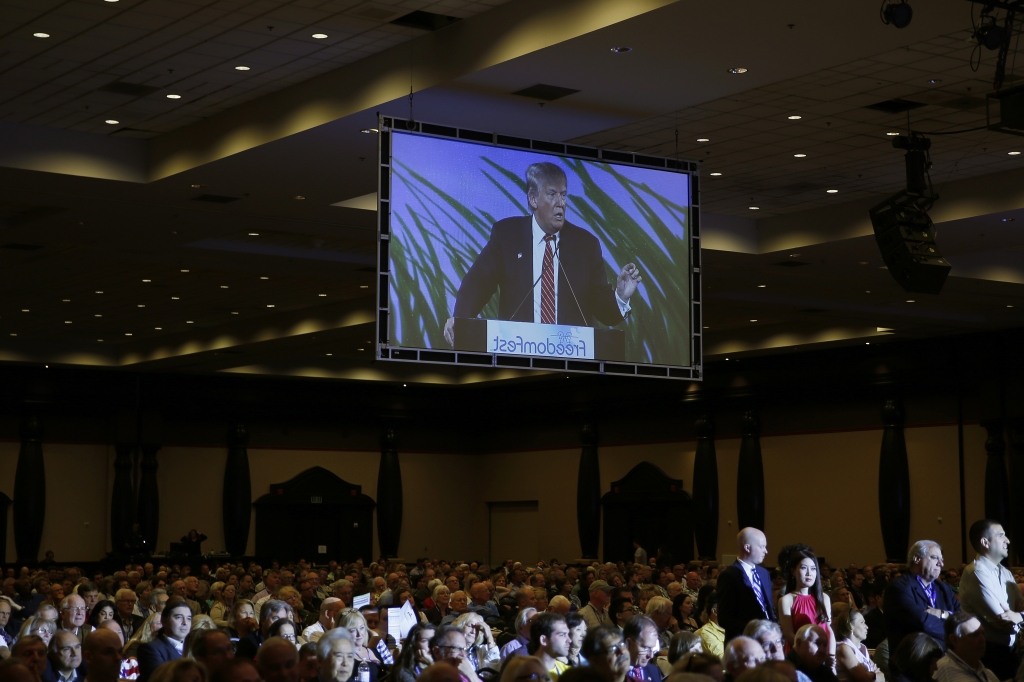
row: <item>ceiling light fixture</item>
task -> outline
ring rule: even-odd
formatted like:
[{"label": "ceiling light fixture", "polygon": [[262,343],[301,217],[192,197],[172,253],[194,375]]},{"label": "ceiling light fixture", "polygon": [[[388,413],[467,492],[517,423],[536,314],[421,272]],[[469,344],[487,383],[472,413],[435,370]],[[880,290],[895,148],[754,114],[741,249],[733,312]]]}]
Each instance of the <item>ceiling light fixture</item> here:
[{"label": "ceiling light fixture", "polygon": [[805,158],[807,155],[803,153],[798,153],[793,155],[796,158]]},{"label": "ceiling light fixture", "polygon": [[250,70],[250,67],[241,65],[235,67],[235,70],[242,71],[246,71]]},{"label": "ceiling light fixture", "polygon": [[360,131],[361,133],[366,134],[375,134],[380,132],[377,128],[365,128]]},{"label": "ceiling light fixture", "polygon": [[766,285],[757,285],[757,288],[766,288]]},{"label": "ceiling light fixture", "polygon": [[95,314],[94,317],[99,318],[103,317],[102,316],[102,314]]},{"label": "ceiling light fixture", "polygon": [[326,356],[332,356],[332,353],[326,353]]},{"label": "ceiling light fixture", "polygon": [[1008,218],[1003,218],[1002,217],[1001,222],[1013,222],[1015,219],[1011,217],[1006,217]]},{"label": "ceiling light fixture", "polygon": [[97,342],[102,342],[105,340],[101,339],[97,339]]},{"label": "ceiling light fixture", "polygon": [[63,299],[62,302],[70,302],[70,299]]},{"label": "ceiling light fixture", "polygon": [[168,94],[167,93],[166,98],[171,99],[180,99],[182,95],[174,94]]},{"label": "ceiling light fixture", "polygon": [[748,209],[751,210],[760,210],[760,207],[756,206],[749,206]]},{"label": "ceiling light fixture", "polygon": [[1008,152],[1008,155],[1012,155],[1014,156],[1019,155],[1022,153],[1019,151],[1012,151]]},{"label": "ceiling light fixture", "polygon": [[150,283],[151,281],[151,279],[143,279],[142,282],[146,283]]},{"label": "ceiling light fixture", "polygon": [[366,349],[362,348],[357,348],[357,351],[363,351]]},{"label": "ceiling light fixture", "polygon": [[801,120],[802,118],[802,116],[798,115],[792,115],[787,117],[790,120]]},{"label": "ceiling light fixture", "polygon": [[50,34],[42,32],[36,32],[32,34],[34,37],[41,38],[45,39],[50,37]]},{"label": "ceiling light fixture", "polygon": [[902,29],[906,27],[911,23],[913,15],[912,7],[905,0],[901,0],[898,4],[893,0],[889,0],[880,11],[882,22],[887,25],[893,25],[898,29]]},{"label": "ceiling light fixture", "polygon": [[1015,306],[1011,305],[1008,305],[1005,307],[1009,308],[1013,308]]},{"label": "ceiling light fixture", "polygon": [[111,125],[118,125],[120,121],[113,119],[108,119],[104,121],[106,122],[104,123]]},{"label": "ceiling light fixture", "polygon": [[895,132],[887,132],[886,135],[889,136],[897,136],[901,133]]},{"label": "ceiling light fixture", "polygon": [[103,294],[104,292],[100,290],[98,290],[94,292],[96,293],[94,294]]},{"label": "ceiling light fixture", "polygon": [[15,337],[18,335],[15,333],[11,333],[10,336]]},{"label": "ceiling light fixture", "polygon": [[186,324],[193,324],[194,322],[190,320],[186,321]]},{"label": "ceiling light fixture", "polygon": [[933,78],[928,80],[929,85],[930,84],[937,84],[942,82],[942,79],[937,78]]},{"label": "ceiling light fixture", "polygon": [[221,285],[220,288],[223,289],[227,289],[230,287],[227,285]]},{"label": "ceiling light fixture", "polygon": [[231,314],[233,315],[237,315],[240,314],[236,311],[232,311]]},{"label": "ceiling light fixture", "polygon": [[190,271],[187,269],[183,269],[179,271],[183,273],[187,273]]},{"label": "ceiling light fixture", "polygon": [[905,302],[909,303],[913,303],[916,301],[914,300],[908,300]]},{"label": "ceiling light fixture", "polygon": [[179,297],[175,296],[173,296],[172,295],[171,300],[179,300]]},{"label": "ceiling light fixture", "polygon": [[125,336],[131,336],[134,334],[130,333],[125,333]]},{"label": "ceiling light fixture", "polygon": [[293,197],[293,199],[298,200],[305,200],[305,197],[301,195],[297,195]]},{"label": "ceiling light fixture", "polygon": [[722,176],[722,172],[714,172],[709,174],[711,175],[709,176],[718,177]]},{"label": "ceiling light fixture", "polygon": [[631,52],[633,48],[625,46],[614,47],[610,48],[610,51],[617,54],[622,54]]},{"label": "ceiling light fixture", "polygon": [[[63,323],[67,324],[72,324],[72,321],[68,320]],[[1012,306],[1007,306],[1010,307]]]},{"label": "ceiling light fixture", "polygon": [[751,323],[757,322],[757,319],[751,319],[750,322],[753,322]]},{"label": "ceiling light fixture", "polygon": [[26,313],[30,312],[30,310],[28,309],[22,309],[21,312]]},{"label": "ceiling light fixture", "polygon": [[697,138],[696,141],[701,143],[710,141],[709,138]]},{"label": "ceiling light fixture", "polygon": [[251,232],[247,234],[250,236],[259,236],[259,233],[255,232]]},{"label": "ceiling light fixture", "polygon": [[260,279],[263,280],[267,280],[270,278],[266,276],[261,276]]},{"label": "ceiling light fixture", "polygon": [[744,67],[733,67],[728,70],[729,74],[738,75],[743,74],[748,72],[748,69]]},{"label": "ceiling light fixture", "polygon": [[359,289],[367,289],[368,287],[368,285],[360,285]]},{"label": "ceiling light fixture", "polygon": [[311,37],[319,40],[328,38],[328,35],[323,33],[313,33]]},{"label": "ceiling light fixture", "polygon": [[328,295],[326,294],[322,293],[317,296],[321,297],[325,297]]},{"label": "ceiling light fixture", "polygon": [[825,191],[827,192],[825,193],[834,194],[839,192],[839,190],[835,189],[830,189]]},{"label": "ceiling light fixture", "polygon": [[153,329],[158,330],[162,330],[162,328],[160,327],[156,327]]},{"label": "ceiling light fixture", "polygon": [[273,308],[276,306],[273,304],[267,304],[267,307],[269,308]]}]

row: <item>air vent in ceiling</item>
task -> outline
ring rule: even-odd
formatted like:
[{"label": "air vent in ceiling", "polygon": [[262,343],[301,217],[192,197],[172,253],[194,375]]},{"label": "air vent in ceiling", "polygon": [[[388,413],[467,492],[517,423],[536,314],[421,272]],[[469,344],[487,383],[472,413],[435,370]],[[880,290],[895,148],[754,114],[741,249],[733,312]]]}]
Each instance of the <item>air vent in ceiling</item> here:
[{"label": "air vent in ceiling", "polygon": [[429,31],[434,31],[461,20],[457,17],[448,16],[424,11],[417,10],[389,22],[395,25]]},{"label": "air vent in ceiling", "polygon": [[781,267],[788,267],[793,268],[797,267],[810,265],[810,263],[797,260],[790,260],[776,263],[775,265]]},{"label": "air vent in ceiling", "polygon": [[154,93],[161,88],[153,86],[117,81],[115,81],[99,88],[99,91],[131,96],[134,97],[144,97]]},{"label": "air vent in ceiling", "polygon": [[578,92],[580,90],[545,84],[536,84],[527,88],[511,93],[511,94],[525,97],[537,100],[549,101],[553,101]]},{"label": "air vent in ceiling", "polygon": [[8,243],[0,246],[0,249],[7,250],[32,251],[43,249],[43,245],[39,245],[19,243]]},{"label": "air vent in ceiling", "polygon": [[903,113],[926,105],[922,103],[897,98],[866,106],[865,108],[892,114]]},{"label": "air vent in ceiling", "polygon": [[208,194],[204,194],[193,198],[193,200],[215,203],[228,203],[236,201],[240,199],[240,197],[235,197],[222,195]]}]

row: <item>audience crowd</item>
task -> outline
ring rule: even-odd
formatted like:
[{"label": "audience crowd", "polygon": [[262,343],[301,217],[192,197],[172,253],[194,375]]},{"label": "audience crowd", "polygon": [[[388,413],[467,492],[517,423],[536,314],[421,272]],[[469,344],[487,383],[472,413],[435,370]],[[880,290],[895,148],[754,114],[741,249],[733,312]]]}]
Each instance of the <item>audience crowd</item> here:
[{"label": "audience crowd", "polygon": [[763,531],[747,527],[737,537],[737,562],[725,567],[709,560],[675,564],[663,551],[651,557],[637,541],[633,562],[565,566],[554,559],[529,566],[508,559],[502,566],[423,559],[408,564],[386,559],[314,566],[303,560],[264,567],[254,562],[201,562],[199,536],[190,533],[189,560],[177,564],[154,557],[108,575],[58,563],[51,551],[37,567],[7,567],[0,596],[0,682],[492,682],[831,682],[971,682],[1024,681],[1018,633],[1022,624],[1024,572],[1008,570],[1009,542],[1000,523],[980,520],[969,529],[976,560],[957,569],[946,568],[941,546],[926,539],[912,544],[905,564],[831,567],[804,544],[782,547],[773,570],[764,567],[769,547]]}]

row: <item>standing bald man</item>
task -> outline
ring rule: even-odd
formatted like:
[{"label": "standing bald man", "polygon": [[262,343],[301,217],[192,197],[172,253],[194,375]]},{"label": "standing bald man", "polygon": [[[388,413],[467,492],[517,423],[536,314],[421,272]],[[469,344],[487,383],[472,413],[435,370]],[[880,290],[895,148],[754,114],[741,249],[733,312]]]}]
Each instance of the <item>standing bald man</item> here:
[{"label": "standing bald man", "polygon": [[726,642],[740,635],[751,620],[768,620],[777,622],[778,618],[772,605],[772,585],[769,572],[760,565],[767,554],[767,541],[763,531],[748,526],[737,535],[737,561],[719,574],[716,590],[718,597],[718,613],[719,623],[725,630]]}]

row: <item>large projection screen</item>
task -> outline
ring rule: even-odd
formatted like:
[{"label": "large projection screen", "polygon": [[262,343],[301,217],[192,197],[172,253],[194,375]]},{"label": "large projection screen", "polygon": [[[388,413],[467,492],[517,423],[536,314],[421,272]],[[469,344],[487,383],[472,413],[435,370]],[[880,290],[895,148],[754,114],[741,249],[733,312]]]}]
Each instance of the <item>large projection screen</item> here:
[{"label": "large projection screen", "polygon": [[384,117],[379,122],[378,360],[537,369],[697,380],[701,378],[701,321],[698,163],[526,139]]}]

